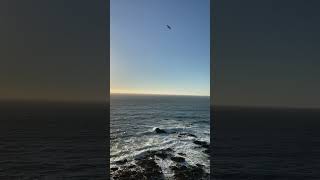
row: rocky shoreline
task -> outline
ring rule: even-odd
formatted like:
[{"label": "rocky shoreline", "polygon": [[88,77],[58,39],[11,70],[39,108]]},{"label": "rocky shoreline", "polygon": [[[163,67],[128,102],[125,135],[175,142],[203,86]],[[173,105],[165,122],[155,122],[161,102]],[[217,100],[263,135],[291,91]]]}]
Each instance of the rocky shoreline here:
[{"label": "rocky shoreline", "polygon": [[[112,179],[117,180],[156,180],[163,180],[167,179],[178,180],[204,180],[209,179],[210,174],[204,170],[204,165],[200,164],[192,165],[187,163],[185,159],[188,155],[184,153],[178,152],[177,153],[171,148],[165,148],[167,149],[153,150],[147,151],[142,154],[130,162],[126,159],[115,162],[116,166],[111,167],[111,175]],[[172,176],[166,178],[165,174],[157,162],[161,160],[164,161],[171,161],[171,164],[169,168]],[[195,148],[201,148],[205,150],[201,151],[209,155],[210,151],[209,148],[210,144],[204,141],[200,141],[195,139],[193,142],[196,146]],[[179,133],[177,137],[189,136],[194,138],[198,137],[190,133]],[[155,128],[154,132],[157,134],[166,134],[167,132],[159,128]]]}]

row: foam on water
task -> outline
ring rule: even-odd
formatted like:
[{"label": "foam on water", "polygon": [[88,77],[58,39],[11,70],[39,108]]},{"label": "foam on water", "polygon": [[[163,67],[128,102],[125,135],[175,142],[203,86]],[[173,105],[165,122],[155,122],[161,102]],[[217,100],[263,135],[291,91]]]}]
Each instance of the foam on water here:
[{"label": "foam on water", "polygon": [[[112,167],[116,165],[116,161],[127,159],[129,162],[133,162],[135,158],[142,156],[148,151],[170,148],[174,151],[175,156],[181,156],[177,154],[183,152],[186,163],[192,165],[200,164],[204,165],[205,171],[209,172],[210,166],[208,155],[203,152],[204,149],[193,143],[194,139],[210,143],[209,102],[209,98],[201,97],[164,97],[160,96],[150,97],[145,97],[141,96],[137,97],[113,96],[111,100],[111,157],[110,161]],[[173,176],[169,167],[174,163],[170,160],[157,158],[156,162],[161,168],[166,177]],[[156,133],[155,128],[163,130],[167,133]],[[186,135],[191,134],[197,137]]]}]

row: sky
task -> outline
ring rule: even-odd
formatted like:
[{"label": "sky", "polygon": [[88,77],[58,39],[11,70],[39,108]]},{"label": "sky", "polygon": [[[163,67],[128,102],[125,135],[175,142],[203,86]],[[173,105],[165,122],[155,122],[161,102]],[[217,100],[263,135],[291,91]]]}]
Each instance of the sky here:
[{"label": "sky", "polygon": [[[208,96],[210,93],[210,11],[209,0],[111,0],[110,3],[110,69],[110,83],[112,93],[162,94],[187,95],[197,95]],[[172,26],[171,30],[167,29],[166,25]]]},{"label": "sky", "polygon": [[107,96],[108,86],[108,66],[106,50],[108,47],[107,38],[107,22],[106,3],[102,1],[72,0],[56,0],[52,1],[48,0],[30,0],[26,1],[12,0],[2,0],[0,3],[0,71],[0,100],[55,101],[105,101]]},{"label": "sky", "polygon": [[320,108],[320,73],[319,69],[320,65],[320,56],[319,52],[320,46],[320,25],[319,21],[320,17],[320,2],[315,0],[306,1],[298,0],[240,0],[225,0],[221,1],[217,1],[213,4],[215,20],[214,26],[215,36],[213,37],[215,42],[214,56],[215,70],[213,79],[214,99],[214,104],[219,105],[254,106],[296,107],[311,108]]}]

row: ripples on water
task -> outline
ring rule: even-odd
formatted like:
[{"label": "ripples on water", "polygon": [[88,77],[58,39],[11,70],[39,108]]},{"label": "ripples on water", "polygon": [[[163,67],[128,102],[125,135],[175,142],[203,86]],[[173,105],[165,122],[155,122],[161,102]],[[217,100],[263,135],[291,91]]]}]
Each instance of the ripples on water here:
[{"label": "ripples on water", "polygon": [[[149,96],[127,95],[111,95],[111,102],[110,136],[111,146],[111,167],[115,166],[115,162],[121,160],[126,159],[130,162],[135,158],[149,150],[156,150],[168,148],[172,148],[177,153],[182,153],[186,154],[186,162],[192,165],[199,164],[203,164],[208,173],[211,165],[207,154],[203,153],[203,149],[197,147],[193,142],[195,140],[205,141],[210,143],[210,105],[209,97],[173,96]],[[166,176],[170,176],[170,172],[169,167],[172,162],[164,162],[158,163]],[[159,128],[168,132],[164,134],[158,134],[154,132],[155,128]],[[179,133],[189,133],[198,137],[189,136],[179,137]]]}]

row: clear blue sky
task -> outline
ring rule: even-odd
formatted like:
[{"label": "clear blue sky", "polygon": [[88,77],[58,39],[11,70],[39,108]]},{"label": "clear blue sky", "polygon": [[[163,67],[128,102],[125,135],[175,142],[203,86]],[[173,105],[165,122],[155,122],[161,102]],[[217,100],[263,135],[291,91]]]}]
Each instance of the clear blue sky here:
[{"label": "clear blue sky", "polygon": [[[209,95],[210,87],[210,17],[209,0],[111,0],[110,49],[111,47],[111,92],[157,94],[173,94],[196,95]],[[166,28],[167,24],[171,26],[172,30]]]}]

